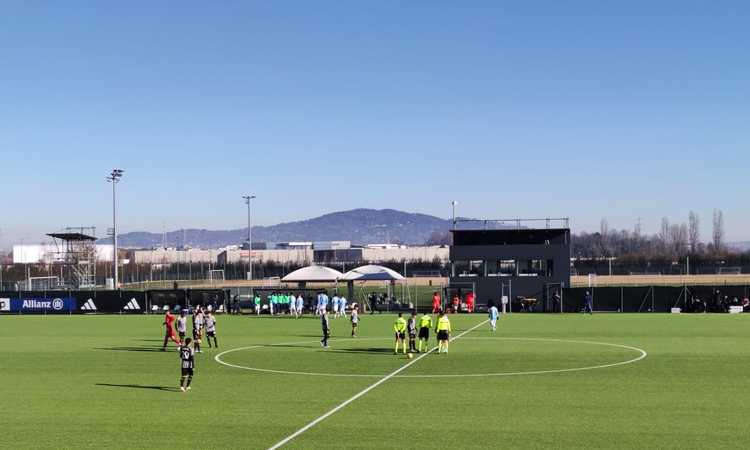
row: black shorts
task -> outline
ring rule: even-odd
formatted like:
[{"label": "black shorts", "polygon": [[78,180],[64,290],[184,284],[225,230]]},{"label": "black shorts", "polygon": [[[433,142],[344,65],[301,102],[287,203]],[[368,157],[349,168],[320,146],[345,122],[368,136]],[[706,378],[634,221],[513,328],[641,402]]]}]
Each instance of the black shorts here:
[{"label": "black shorts", "polygon": [[419,338],[422,339],[428,339],[429,337],[429,328],[427,327],[421,327],[419,331]]},{"label": "black shorts", "polygon": [[401,332],[396,332],[395,334],[395,338],[398,339],[402,340],[405,339],[405,333]]},{"label": "black shorts", "polygon": [[179,332],[178,334],[180,338],[180,340],[184,340],[185,336],[186,333],[184,332]]},{"label": "black shorts", "polygon": [[216,336],[216,332],[214,331],[207,331],[206,334],[208,337],[214,337]]},{"label": "black shorts", "polygon": [[193,368],[182,368],[181,371],[182,376],[193,376]]},{"label": "black shorts", "polygon": [[437,339],[440,341],[448,340],[449,338],[449,334],[447,330],[441,330],[437,332]]}]

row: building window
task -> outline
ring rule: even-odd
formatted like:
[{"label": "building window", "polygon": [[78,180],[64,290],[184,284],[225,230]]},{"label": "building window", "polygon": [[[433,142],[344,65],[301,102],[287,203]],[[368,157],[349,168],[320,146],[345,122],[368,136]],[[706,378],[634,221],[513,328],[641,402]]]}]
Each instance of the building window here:
[{"label": "building window", "polygon": [[500,270],[500,274],[504,276],[515,276],[517,272],[517,264],[515,260],[499,260]]},{"label": "building window", "polygon": [[458,260],[453,262],[454,272],[454,276],[462,277],[477,276],[484,276],[484,261],[480,260]]},{"label": "building window", "polygon": [[553,260],[549,259],[548,260],[538,259],[530,259],[528,260],[523,260],[519,261],[519,265],[518,272],[519,276],[529,276],[552,277],[553,273]]},{"label": "building window", "polygon": [[469,262],[470,264],[470,272],[472,276],[485,276],[484,264],[484,260],[473,260]]},{"label": "building window", "polygon": [[516,269],[517,265],[515,260],[494,260],[490,261],[487,261],[487,276],[516,276]]}]

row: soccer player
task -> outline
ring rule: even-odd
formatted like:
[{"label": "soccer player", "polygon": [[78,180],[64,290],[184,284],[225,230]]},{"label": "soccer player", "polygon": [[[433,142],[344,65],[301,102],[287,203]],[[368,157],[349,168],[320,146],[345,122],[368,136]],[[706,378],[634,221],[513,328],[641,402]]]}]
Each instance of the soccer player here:
[{"label": "soccer player", "polygon": [[428,313],[424,313],[419,321],[419,335],[418,333],[419,343],[418,352],[422,353],[422,347],[424,343],[425,351],[427,351],[429,346],[429,332],[432,327],[432,318]]},{"label": "soccer player", "polygon": [[187,330],[187,310],[183,308],[180,312],[180,317],[177,319],[176,324],[177,331],[181,342],[184,341]]},{"label": "soccer player", "polygon": [[191,389],[190,383],[191,384],[194,372],[195,354],[195,350],[190,345],[192,341],[189,337],[184,342],[184,344],[180,346],[179,352],[181,361],[181,369],[180,390],[184,392]]},{"label": "soccer player", "polygon": [[585,306],[584,312],[586,313],[593,314],[593,298],[590,293],[589,291],[586,291],[584,298]]},{"label": "soccer player", "polygon": [[466,301],[467,309],[468,313],[473,313],[474,309],[475,299],[475,295],[473,291],[466,294]]},{"label": "soccer player", "polygon": [[328,344],[328,340],[330,336],[330,326],[328,317],[327,313],[324,309],[323,312],[320,314],[322,330],[323,337],[320,341],[323,348],[329,348]]},{"label": "soccer player", "polygon": [[496,331],[496,325],[499,313],[497,308],[494,304],[490,307],[489,312],[490,325],[492,332]]},{"label": "soccer player", "polygon": [[194,349],[196,353],[202,353],[200,346],[202,341],[203,316],[202,310],[200,306],[197,306],[193,313],[193,343]]},{"label": "soccer player", "polygon": [[341,316],[346,317],[346,311],[347,299],[343,296],[341,296],[339,300],[339,308]]},{"label": "soccer player", "polygon": [[359,319],[358,314],[358,305],[355,304],[352,310],[350,318],[352,326],[351,337],[356,337]]},{"label": "soccer player", "polygon": [[432,301],[432,313],[436,315],[441,308],[441,297],[438,291],[434,291]]},{"label": "soccer player", "polygon": [[403,313],[399,313],[397,319],[394,324],[395,338],[395,347],[394,354],[398,354],[399,343],[402,343],[403,353],[406,354],[406,344],[405,335],[407,326],[407,322],[403,317]]},{"label": "soccer player", "polygon": [[297,295],[296,304],[297,318],[301,317],[304,312],[304,299],[301,293]]},{"label": "soccer player", "polygon": [[334,315],[334,319],[339,317],[339,313],[340,299],[337,294],[334,294],[331,301]]},{"label": "soccer player", "polygon": [[173,322],[176,320],[169,310],[167,310],[164,320],[163,325],[165,325],[165,334],[162,351],[166,351],[166,348],[169,340],[171,340],[179,346],[181,342],[177,339],[175,335],[175,331],[173,327]]},{"label": "soccer player", "polygon": [[290,317],[297,317],[296,299],[291,293],[287,295],[287,301],[289,305],[289,311]]},{"label": "soccer player", "polygon": [[438,342],[438,353],[448,353],[448,349],[451,330],[451,326],[450,321],[448,317],[442,309],[439,313],[439,318],[437,319],[436,330]]},{"label": "soccer player", "polygon": [[256,315],[260,315],[261,307],[261,299],[259,295],[255,293],[254,298],[254,307],[256,314]]},{"label": "soccer player", "polygon": [[407,329],[409,341],[409,353],[417,351],[416,345],[417,329],[416,312],[417,311],[413,310],[410,317],[407,322]]},{"label": "soccer player", "polygon": [[214,347],[218,348],[216,333],[216,320],[212,312],[209,311],[205,319],[205,323],[206,335],[209,348],[211,348],[211,337],[214,341]]},{"label": "soccer player", "polygon": [[318,314],[321,314],[326,312],[327,311],[328,301],[329,299],[327,295],[323,292],[321,292],[318,296]]}]

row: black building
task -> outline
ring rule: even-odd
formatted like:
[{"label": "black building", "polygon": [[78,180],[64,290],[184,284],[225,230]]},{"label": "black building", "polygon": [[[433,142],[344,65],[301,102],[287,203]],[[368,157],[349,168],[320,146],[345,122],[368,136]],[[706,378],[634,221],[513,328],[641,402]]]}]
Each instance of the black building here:
[{"label": "black building", "polygon": [[545,311],[559,311],[559,304],[553,297],[555,293],[561,293],[563,288],[570,286],[570,231],[564,219],[565,228],[469,229],[453,229],[453,243],[450,248],[451,276],[447,295],[449,299],[456,294],[464,295],[471,290],[475,293],[477,306],[484,306],[490,301],[497,302],[498,307],[503,296],[508,297],[510,310]]}]

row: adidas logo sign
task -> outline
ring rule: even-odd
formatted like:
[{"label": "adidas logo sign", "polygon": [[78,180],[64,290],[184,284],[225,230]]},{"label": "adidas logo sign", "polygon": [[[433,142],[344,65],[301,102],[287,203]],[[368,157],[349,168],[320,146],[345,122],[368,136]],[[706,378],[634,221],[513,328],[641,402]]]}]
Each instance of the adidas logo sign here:
[{"label": "adidas logo sign", "polygon": [[97,307],[96,306],[91,298],[89,298],[81,307],[80,309],[84,311],[97,311]]},{"label": "adidas logo sign", "polygon": [[136,299],[134,298],[133,298],[125,305],[124,310],[140,310],[141,308]]}]

